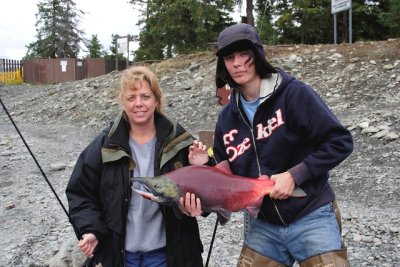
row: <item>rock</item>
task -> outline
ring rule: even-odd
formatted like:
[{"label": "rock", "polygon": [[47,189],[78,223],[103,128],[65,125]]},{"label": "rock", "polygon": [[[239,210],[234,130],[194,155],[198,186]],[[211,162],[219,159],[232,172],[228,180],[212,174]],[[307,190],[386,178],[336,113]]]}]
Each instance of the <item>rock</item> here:
[{"label": "rock", "polygon": [[68,165],[64,163],[53,163],[54,164],[51,164],[49,169],[51,170],[49,171],[57,171],[64,170]]}]

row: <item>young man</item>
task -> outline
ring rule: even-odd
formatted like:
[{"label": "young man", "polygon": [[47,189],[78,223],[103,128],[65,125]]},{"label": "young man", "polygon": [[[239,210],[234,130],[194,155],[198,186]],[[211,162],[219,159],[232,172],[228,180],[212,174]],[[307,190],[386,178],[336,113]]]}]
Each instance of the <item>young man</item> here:
[{"label": "young man", "polygon": [[[237,24],[224,29],[218,37],[216,84],[218,88],[226,84],[233,88],[229,103],[225,106],[219,115],[215,130],[214,154],[217,161],[229,160],[231,169],[235,174],[255,178],[266,175],[276,183],[270,195],[264,198],[258,217],[250,219],[250,226],[245,238],[238,266],[291,266],[297,261],[302,267],[313,266],[349,266],[346,250],[342,242],[339,223],[336,218],[334,205],[335,195],[328,181],[328,172],[351,154],[353,147],[351,134],[338,120],[312,88],[281,70],[273,67],[265,58],[263,47],[258,34],[253,26],[245,24]],[[307,195],[302,198],[290,197],[295,187],[301,188]]]}]

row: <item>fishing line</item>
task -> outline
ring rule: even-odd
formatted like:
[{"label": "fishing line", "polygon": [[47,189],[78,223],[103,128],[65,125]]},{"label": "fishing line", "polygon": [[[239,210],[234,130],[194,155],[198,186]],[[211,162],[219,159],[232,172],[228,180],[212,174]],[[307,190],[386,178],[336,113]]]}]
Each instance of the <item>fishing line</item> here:
[{"label": "fishing line", "polygon": [[[69,220],[74,229],[76,229],[74,224],[73,224],[70,216],[68,212],[53,187],[46,175],[44,171],[42,169],[39,163],[29,147],[13,119],[12,118],[3,102],[0,97],[0,102],[5,112],[16,130],[17,131],[25,146],[28,150],[30,154],[40,171],[42,175],[51,189],[54,195],[58,201]],[[77,239],[81,239],[80,237]]]}]

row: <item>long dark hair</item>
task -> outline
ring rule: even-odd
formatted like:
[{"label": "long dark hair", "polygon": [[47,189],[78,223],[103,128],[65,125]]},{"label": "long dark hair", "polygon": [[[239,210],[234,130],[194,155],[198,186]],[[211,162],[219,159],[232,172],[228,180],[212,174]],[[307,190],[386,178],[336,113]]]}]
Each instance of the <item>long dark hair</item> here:
[{"label": "long dark hair", "polygon": [[216,79],[216,84],[217,88],[223,87],[226,83],[232,88],[236,88],[239,86],[232,78],[226,68],[224,61],[224,57],[231,54],[235,52],[247,51],[249,54],[249,61],[253,61],[255,65],[256,72],[262,79],[266,78],[270,78],[272,74],[277,72],[275,68],[266,60],[264,53],[261,55],[257,48],[252,45],[253,44],[247,41],[248,40],[244,40],[235,43],[229,47],[228,47],[219,55],[217,60]]}]

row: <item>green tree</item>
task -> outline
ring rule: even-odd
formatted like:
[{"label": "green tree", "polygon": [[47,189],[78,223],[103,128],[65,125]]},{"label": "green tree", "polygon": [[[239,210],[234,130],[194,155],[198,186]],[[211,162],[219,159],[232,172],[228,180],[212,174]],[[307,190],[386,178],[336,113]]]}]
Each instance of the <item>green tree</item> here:
[{"label": "green tree", "polygon": [[92,58],[100,58],[107,54],[104,52],[103,47],[98,38],[96,33],[96,35],[93,35],[86,46],[88,50],[88,54],[87,57]]},{"label": "green tree", "polygon": [[256,27],[264,44],[276,44],[277,38],[274,27],[273,18],[274,5],[275,1],[273,0],[257,0],[256,7]]},{"label": "green tree", "polygon": [[293,17],[293,6],[292,1],[284,0],[276,0],[273,16],[276,18],[275,24],[274,22],[275,31],[277,34],[277,38],[279,43],[297,43],[300,41],[298,37],[298,29],[299,25],[295,21]]},{"label": "green tree", "polygon": [[383,10],[379,17],[379,18],[383,25],[389,29],[389,37],[394,38],[399,38],[400,36],[400,1],[396,0],[388,0],[388,8],[387,10]]},{"label": "green tree", "polygon": [[[193,52],[207,49],[209,43],[216,40],[219,32],[228,25],[232,24],[232,20],[229,15],[233,8],[234,2],[230,0],[219,0],[215,1],[207,0],[200,1],[196,0],[148,0],[144,5],[142,18],[139,23],[141,27],[141,31],[138,38],[139,42],[139,47],[135,54],[135,60],[147,60],[168,58],[176,54]],[[131,0],[132,4],[143,5],[143,1],[137,1]]]},{"label": "green tree", "polygon": [[[389,29],[383,25],[379,18],[381,13],[388,9],[387,0],[381,0],[377,1],[371,0],[352,0],[352,26],[353,39],[354,41],[371,40],[382,40],[387,39],[389,33]],[[343,12],[343,24],[348,25],[348,11]],[[342,27],[346,33],[346,39],[348,39],[348,31],[346,27]]]},{"label": "green tree", "polygon": [[[278,43],[303,43],[307,44],[326,43],[332,43],[333,39],[333,16],[331,13],[331,0],[275,0],[273,6],[273,17],[275,21],[273,28],[278,38]],[[395,16],[399,14],[391,3],[398,7],[397,0],[352,0],[352,41],[369,40],[383,40],[389,37],[390,29],[387,21],[383,18],[388,18],[389,14],[394,15],[393,20],[397,20]],[[346,42],[349,38],[349,11],[345,10],[336,14],[337,18],[337,26],[338,42]]]},{"label": "green tree", "polygon": [[293,18],[297,26],[297,34],[296,39],[301,43],[305,44],[309,44],[324,43],[332,39],[332,19],[331,12],[330,8],[331,0],[299,0],[293,2]]},{"label": "green tree", "polygon": [[38,13],[36,13],[36,21],[37,40],[27,46],[28,50],[26,58],[38,57],[43,58],[76,58],[80,50],[80,42],[85,41],[83,37],[83,31],[79,30],[77,26],[78,25],[80,16],[85,13],[76,9],[76,6],[73,0],[44,0],[37,4],[38,9]]},{"label": "green tree", "polygon": [[278,39],[279,43],[300,43],[309,44],[324,43],[331,39],[332,39],[332,20],[330,11],[331,5],[331,0],[309,0],[287,1],[281,1],[277,0],[274,7],[275,12],[273,16],[277,18],[274,26],[278,35]]}]

